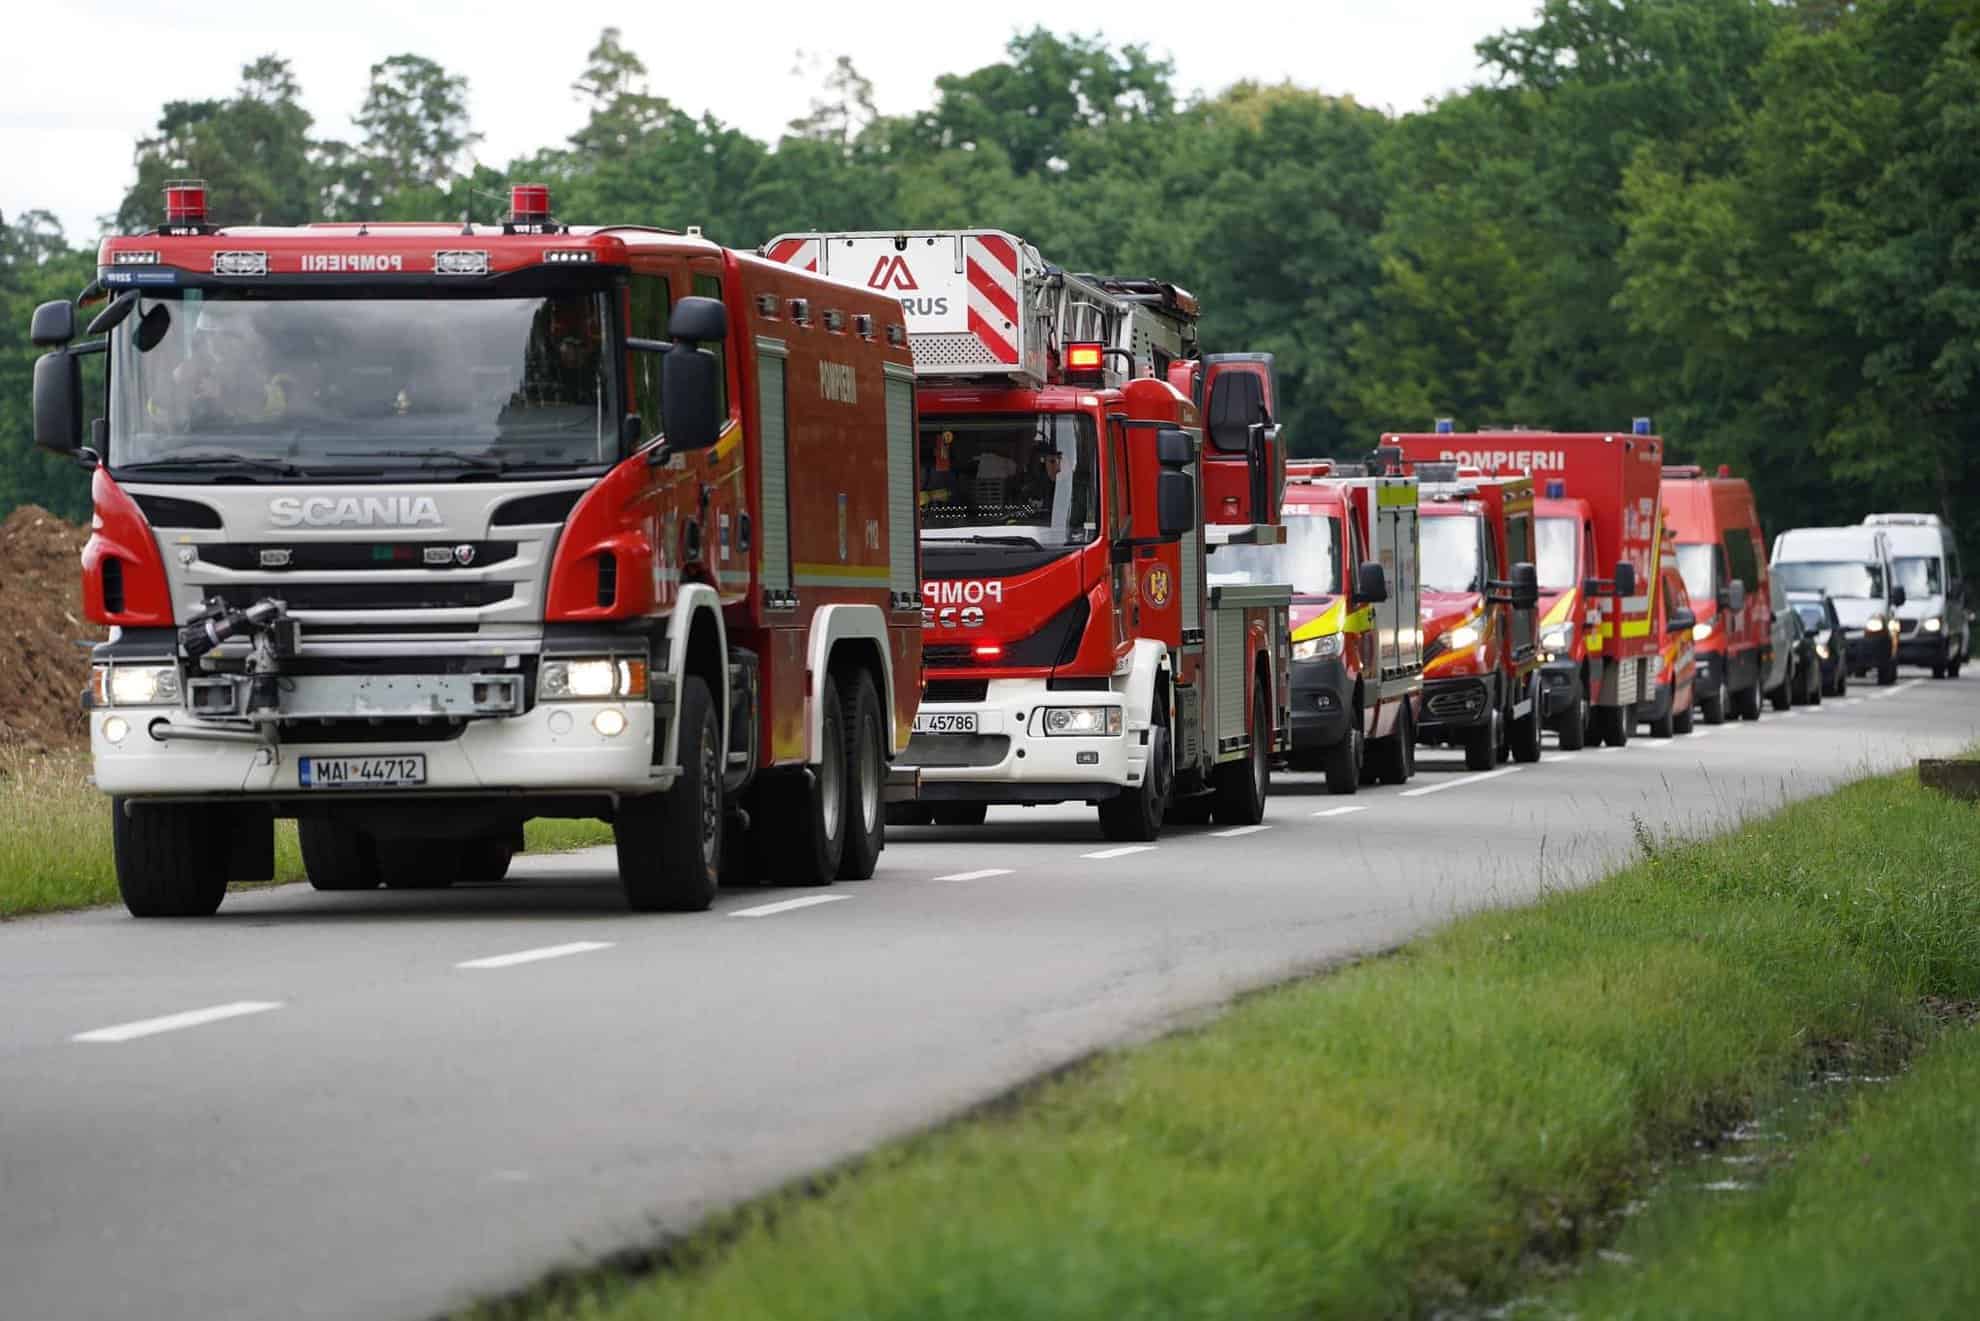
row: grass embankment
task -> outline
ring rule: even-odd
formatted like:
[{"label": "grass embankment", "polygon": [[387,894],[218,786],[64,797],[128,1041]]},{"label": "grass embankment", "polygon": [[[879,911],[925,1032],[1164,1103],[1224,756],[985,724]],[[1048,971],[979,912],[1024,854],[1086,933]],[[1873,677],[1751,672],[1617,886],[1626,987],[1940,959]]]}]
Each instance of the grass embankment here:
[{"label": "grass embankment", "polygon": [[[88,782],[89,758],[79,753],[39,755],[0,748],[0,918],[117,902],[107,799]],[[554,851],[610,841],[610,828],[596,821],[532,821],[525,834],[529,851]],[[276,824],[276,881],[298,881],[304,878],[293,821]]]},{"label": "grass embankment", "polygon": [[1111,1055],[971,1120],[885,1150],[845,1171],[725,1217],[665,1251],[666,1269],[636,1281],[596,1275],[560,1283],[498,1310],[531,1317],[847,1318],[1264,1317],[1402,1315],[1506,1296],[1541,1257],[1580,1254],[1659,1156],[1784,1091],[1839,1041],[1874,1068],[1929,1033],[1921,995],[1970,995],[1980,984],[1980,813],[1927,794],[1907,775],[1869,781],[1707,842],[1666,847],[1646,839],[1643,859],[1609,882],[1521,909],[1472,916],[1387,958],[1244,1001],[1209,1027]]}]

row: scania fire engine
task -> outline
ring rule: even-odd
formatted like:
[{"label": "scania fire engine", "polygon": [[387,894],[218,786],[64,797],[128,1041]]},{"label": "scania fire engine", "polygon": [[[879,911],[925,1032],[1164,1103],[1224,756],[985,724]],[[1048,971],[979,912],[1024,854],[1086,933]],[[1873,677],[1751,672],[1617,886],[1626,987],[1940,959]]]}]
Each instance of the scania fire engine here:
[{"label": "scania fire engine", "polygon": [[[786,883],[870,875],[884,840],[882,802],[919,699],[913,376],[899,303],[686,235],[633,226],[576,229],[553,220],[547,188],[517,186],[506,223],[212,227],[199,184],[169,187],[165,224],[147,235],[106,239],[82,306],[108,299],[78,343],[74,303],[46,303],[34,313],[36,441],[90,467],[95,529],[82,558],[88,614],[113,633],[96,651],[88,703],[96,782],[112,796],[117,877],[137,915],[211,913],[230,879],[270,875],[274,818],[296,817],[309,880],[321,890],[432,886],[502,877],[529,817],[600,817],[612,823],[625,896],[635,909],[705,908],[725,867],[768,855]],[[80,360],[108,357],[107,415],[84,426]]]},{"label": "scania fire engine", "polygon": [[895,295],[905,309],[920,387],[921,535],[927,689],[904,760],[920,772],[919,799],[907,819],[980,823],[988,805],[1090,801],[1110,839],[1150,840],[1168,817],[1252,823],[1262,816],[1272,756],[1286,748],[1288,586],[1219,580],[1218,548],[1276,541],[1276,493],[1267,470],[1246,483],[1241,522],[1205,518],[1201,445],[1264,469],[1279,442],[1270,407],[1268,358],[1198,358],[1195,300],[1167,283],[1075,274],[1049,264],[1033,246],[1001,230],[786,235],[769,244],[770,257]]}]

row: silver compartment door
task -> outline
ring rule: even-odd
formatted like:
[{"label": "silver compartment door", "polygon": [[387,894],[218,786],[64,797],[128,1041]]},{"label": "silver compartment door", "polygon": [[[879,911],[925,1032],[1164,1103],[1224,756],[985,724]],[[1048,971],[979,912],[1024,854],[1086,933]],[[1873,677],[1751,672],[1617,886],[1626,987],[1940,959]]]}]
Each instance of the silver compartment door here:
[{"label": "silver compartment door", "polygon": [[917,440],[913,369],[890,363],[884,365],[888,476],[888,537],[890,594],[911,604],[920,600],[916,555],[917,518],[916,489]]},{"label": "silver compartment door", "polygon": [[787,347],[783,341],[761,337],[756,340],[759,389],[759,416],[761,421],[762,491],[758,537],[761,559],[760,585],[765,593],[787,594],[792,586],[789,525],[789,485],[786,398]]}]

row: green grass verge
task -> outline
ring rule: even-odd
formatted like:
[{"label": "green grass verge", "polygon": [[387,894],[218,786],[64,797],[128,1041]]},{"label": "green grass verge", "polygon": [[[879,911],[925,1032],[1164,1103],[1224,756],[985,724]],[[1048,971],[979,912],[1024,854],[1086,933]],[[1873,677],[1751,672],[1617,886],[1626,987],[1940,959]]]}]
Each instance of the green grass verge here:
[{"label": "green grass verge", "polygon": [[858,1318],[863,1321],[1033,1317],[1246,1318],[1407,1314],[1507,1296],[1540,1254],[1575,1254],[1661,1153],[1786,1088],[1824,1042],[1868,1043],[1860,1056],[1897,1055],[1927,1031],[1919,996],[1969,994],[1980,982],[1980,813],[1930,795],[1907,775],[1868,781],[1709,841],[1666,847],[1646,837],[1641,861],[1600,886],[1462,920],[1388,958],[1246,1000],[1208,1027],[1107,1056],[973,1119],[888,1148],[842,1171],[724,1217],[664,1251],[667,1269],[639,1279],[581,1275],[493,1308],[502,1315],[599,1318]]},{"label": "green grass verge", "polygon": [[[1521,1317],[1566,1316],[1619,1318],[1788,1317],[1856,1318],[1980,1316],[1980,1273],[1974,1267],[1972,1235],[1980,1216],[1980,1034],[1969,1029],[1942,1038],[1908,1076],[1886,1085],[1864,1087],[1852,1100],[1837,1129],[1808,1143],[1750,1192],[1726,1192],[1679,1181],[1616,1244],[1624,1255],[1518,1311]],[[1747,1167],[1735,1166],[1718,1174],[1741,1179]]]},{"label": "green grass verge", "polygon": [[[80,754],[35,755],[0,747],[0,918],[119,902],[112,860],[107,799],[88,782],[89,758]],[[610,828],[599,821],[532,821],[525,831],[529,851],[554,851],[610,842]],[[304,879],[293,822],[279,822],[276,837],[276,881],[283,882]]]}]

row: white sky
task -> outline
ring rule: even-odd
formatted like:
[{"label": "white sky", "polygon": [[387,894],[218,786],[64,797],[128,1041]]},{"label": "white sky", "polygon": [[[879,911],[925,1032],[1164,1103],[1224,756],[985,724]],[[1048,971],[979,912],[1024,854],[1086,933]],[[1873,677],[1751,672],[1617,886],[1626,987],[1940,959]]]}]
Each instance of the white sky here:
[{"label": "white sky", "polygon": [[134,175],[133,142],[152,129],[164,101],[229,96],[243,64],[271,51],[290,59],[319,136],[355,137],[347,119],[362,100],[370,65],[392,54],[417,52],[469,77],[473,126],[485,135],[479,158],[497,167],[535,147],[561,142],[583,119],[569,89],[600,29],[615,23],[650,70],[653,89],[690,113],[705,112],[767,140],[808,107],[816,79],[797,72],[803,53],[822,65],[845,53],[874,84],[882,113],[907,113],[932,103],[934,77],[993,63],[1012,34],[1040,24],[1058,32],[1097,32],[1116,45],[1139,41],[1174,59],[1179,90],[1213,93],[1240,79],[1294,82],[1401,112],[1478,77],[1473,43],[1492,32],[1529,23],[1539,0],[1327,0],[1223,6],[1158,0],[1086,7],[1016,0],[978,10],[948,3],[844,9],[774,0],[752,4],[597,6],[503,0],[340,0],[304,5],[282,0],[247,6],[163,0],[61,0],[12,6],[0,63],[0,215],[38,208],[55,212],[72,241],[95,234],[96,218],[114,210]]}]

